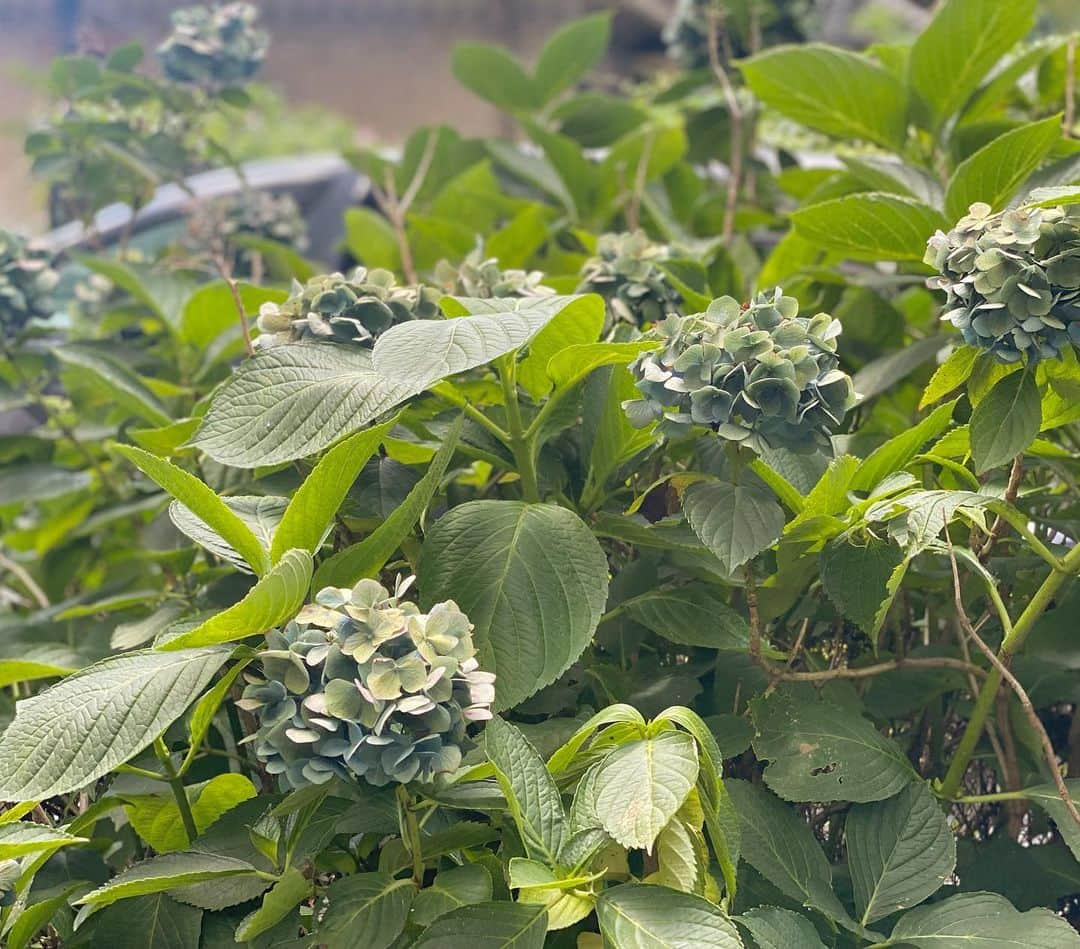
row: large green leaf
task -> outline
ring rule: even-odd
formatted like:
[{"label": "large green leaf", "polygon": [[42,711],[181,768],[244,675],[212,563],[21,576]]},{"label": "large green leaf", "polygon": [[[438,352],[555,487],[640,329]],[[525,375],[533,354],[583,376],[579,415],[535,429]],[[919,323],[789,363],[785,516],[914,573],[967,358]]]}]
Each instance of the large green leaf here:
[{"label": "large green leaf", "polygon": [[916,200],[896,195],[877,193],[860,193],[833,199],[796,210],[792,214],[792,222],[796,232],[803,238],[818,247],[835,251],[855,260],[898,260],[921,261],[925,253],[927,241],[938,229],[948,229],[948,223],[943,215],[933,208]]},{"label": "large green leaf", "polygon": [[172,333],[179,329],[184,304],[194,289],[194,279],[184,271],[160,269],[122,262],[113,258],[73,252],[69,255],[80,264],[105,277],[136,300],[148,307]]},{"label": "large green leaf", "polygon": [[860,465],[850,484],[850,489],[856,491],[869,491],[889,475],[906,467],[925,444],[941,435],[950,424],[957,399],[938,407],[924,419],[885,442],[872,452]]},{"label": "large green leaf", "polygon": [[169,651],[236,641],[268,630],[292,618],[304,603],[309,589],[313,567],[311,554],[307,550],[291,549],[284,554],[276,565],[252,587],[242,600],[191,629],[159,642],[158,648]]},{"label": "large green leaf", "polygon": [[534,108],[541,104],[541,96],[536,84],[516,59],[503,49],[489,44],[461,43],[454,48],[451,59],[451,67],[454,77],[463,85],[475,94],[501,108],[509,110]]},{"label": "large green leaf", "polygon": [[710,480],[692,483],[682,494],[682,507],[694,532],[730,573],[773,544],[779,538],[785,522],[784,511],[768,491],[754,484],[737,485],[726,481]]},{"label": "large green leaf", "polygon": [[[200,288],[190,295],[184,303],[181,315],[180,332],[185,341],[203,350],[229,328],[239,326],[239,317],[232,289],[225,281],[215,281]],[[256,286],[242,281],[237,283],[236,288],[248,317],[257,313],[262,303],[270,301],[279,303],[285,300],[289,294],[285,290]]]},{"label": "large green leaf", "polygon": [[559,29],[546,41],[537,59],[534,83],[545,103],[563,90],[572,86],[590,70],[603,56],[608,44],[611,28],[611,13],[603,12],[572,21]]},{"label": "large green leaf", "polygon": [[317,929],[318,940],[342,949],[385,949],[394,943],[404,928],[417,888],[411,880],[395,879],[384,872],[372,872],[343,877],[331,884],[326,894],[330,906]]},{"label": "large green leaf", "polygon": [[[234,495],[221,498],[226,507],[234,513],[246,524],[264,550],[269,551],[272,545],[274,534],[289,503],[289,499],[271,495]],[[173,501],[169,507],[169,515],[175,527],[196,543],[215,556],[231,563],[243,572],[252,573],[245,559],[218,532],[179,501]]]},{"label": "large green leaf", "polygon": [[179,501],[223,539],[228,545],[238,552],[257,575],[262,576],[269,568],[269,555],[248,526],[214,491],[193,475],[165,460],[134,446],[114,445],[115,451],[125,457]]},{"label": "large green leaf", "polygon": [[26,821],[15,821],[0,826],[0,860],[6,860],[34,853],[50,852],[74,844],[89,843],[88,838],[78,837],[53,828]]},{"label": "large green leaf", "polygon": [[437,919],[409,949],[544,949],[548,922],[547,914],[542,906],[505,902],[487,902],[459,908]]},{"label": "large green leaf", "polygon": [[292,913],[299,904],[313,895],[314,885],[304,872],[292,865],[286,870],[275,884],[264,896],[261,905],[245,917],[235,931],[235,940],[250,942],[270,930]]},{"label": "large green leaf", "polygon": [[549,361],[562,351],[584,345],[595,344],[603,325],[605,309],[603,299],[594,293],[577,298],[571,305],[565,306],[535,337],[530,344],[528,354],[518,368],[517,382],[534,398],[538,399],[549,391],[553,384],[548,371]]},{"label": "large green leaf", "polygon": [[1003,3],[998,0],[948,0],[939,10],[931,23],[914,42],[908,61],[909,83],[929,112],[930,127],[935,129],[964,105],[986,75],[1017,42],[1023,39],[1034,23],[1037,0],[1013,0]]},{"label": "large green leaf", "polygon": [[15,719],[0,738],[0,799],[11,801],[39,800],[78,789],[104,775],[145,748],[195,700],[228,657],[230,650],[219,647],[168,653],[142,651],[110,657],[67,678],[42,693],[17,703]]},{"label": "large green leaf", "polygon": [[131,369],[118,360],[87,344],[69,343],[52,350],[62,363],[90,376],[107,391],[113,403],[154,426],[165,426],[171,424],[172,419],[159,400]]},{"label": "large green leaf", "polygon": [[549,866],[555,866],[569,834],[559,790],[541,757],[518,729],[499,717],[494,717],[485,729],[485,750],[498,775],[499,782],[508,801],[523,842],[529,855],[541,860]]},{"label": "large green leaf", "polygon": [[716,649],[743,651],[748,647],[749,627],[747,621],[718,595],[714,587],[703,583],[691,583],[674,589],[659,589],[642,594],[627,601],[622,605],[630,617],[670,641],[678,644]]},{"label": "large green leaf", "polygon": [[215,854],[190,851],[153,857],[123,871],[103,885],[87,894],[77,902],[81,905],[108,905],[121,899],[166,891],[174,888],[204,881],[244,875],[255,876],[256,868],[246,861]]},{"label": "large green leaf", "polygon": [[197,907],[181,904],[163,892],[126,899],[120,904],[106,907],[92,918],[93,934],[92,946],[107,946],[111,949],[184,949],[198,945],[203,921],[203,911]]},{"label": "large green leaf", "polygon": [[653,340],[639,340],[631,342],[597,342],[569,346],[553,354],[547,365],[547,373],[556,386],[562,388],[573,384],[586,376],[597,368],[607,365],[619,365],[628,366],[639,353],[655,349],[657,345]]},{"label": "large green leaf", "polygon": [[621,745],[598,763],[591,781],[592,798],[591,807],[604,829],[617,841],[627,848],[651,850],[656,838],[682,805],[697,781],[699,768],[696,744],[691,736],[681,731],[672,730]]},{"label": "large green leaf", "polygon": [[658,438],[651,428],[637,429],[629,423],[623,404],[640,396],[632,377],[624,368],[616,365],[602,368],[585,381],[582,420],[582,447],[587,456],[588,465],[586,479],[581,496],[583,506],[591,510],[601,503],[608,481],[637,455],[654,445]]},{"label": "large green leaf", "polygon": [[830,865],[808,824],[791,808],[764,789],[741,780],[727,780],[725,786],[734,803],[742,827],[742,857],[781,892],[807,907],[819,910],[832,919],[849,924],[853,923],[832,889]]},{"label": "large green leaf", "polygon": [[895,149],[903,142],[906,128],[906,96],[902,85],[894,75],[860,55],[832,47],[816,44],[774,47],[738,64],[747,83],[758,98],[784,115],[810,127],[834,136],[861,139]]},{"label": "large green leaf", "polygon": [[996,138],[973,154],[957,167],[948,184],[945,200],[947,214],[954,219],[962,217],[973,203],[984,202],[996,209],[1001,209],[1028,175],[1038,167],[1054,145],[1062,138],[1061,116],[1052,116],[1046,119],[1019,127]]},{"label": "large green leaf", "polygon": [[1017,911],[1005,897],[994,893],[977,892],[957,895],[940,902],[919,907],[908,912],[898,921],[888,941],[877,945],[912,947],[916,949],[970,949],[976,945],[980,949],[1074,949],[1080,945],[1080,937],[1068,923],[1049,909],[1033,909],[1023,913]]},{"label": "large green leaf", "polygon": [[895,570],[904,559],[904,552],[895,544],[870,538],[864,543],[856,544],[841,536],[828,543],[821,554],[821,581],[826,593],[843,615],[858,625],[864,632],[873,633],[881,604],[890,598],[889,582]]},{"label": "large green leaf", "polygon": [[345,246],[355,258],[369,268],[384,268],[400,272],[400,251],[395,232],[388,219],[376,210],[368,207],[356,207],[345,210]]},{"label": "large green leaf", "polygon": [[783,798],[795,801],[878,801],[896,794],[916,777],[904,753],[893,740],[880,734],[871,722],[847,708],[842,708],[827,701],[808,683],[789,683],[750,703],[756,732],[753,744],[758,758],[770,761],[763,774],[766,784]]},{"label": "large green leaf", "polygon": [[427,535],[417,570],[425,607],[452,597],[473,622],[482,667],[496,674],[497,709],[508,709],[556,679],[586,648],[604,610],[608,588],[607,561],[601,548],[585,524],[572,512],[554,505],[491,500],[469,502],[452,509],[437,522]]},{"label": "large green leaf", "polygon": [[410,922],[423,926],[428,926],[437,919],[458,908],[491,900],[493,892],[492,877],[486,868],[477,862],[440,871],[430,885],[418,893],[412,907]]},{"label": "large green leaf", "polygon": [[1033,371],[1013,372],[999,380],[973,410],[970,423],[970,435],[972,455],[977,475],[992,468],[1009,463],[1028,448],[1039,432],[1041,423],[1041,400]]},{"label": "large green leaf", "polygon": [[737,921],[749,931],[758,947],[764,949],[826,949],[811,920],[793,911],[772,906],[754,907],[738,917]]},{"label": "large green leaf", "polygon": [[277,563],[290,548],[298,548],[313,554],[317,552],[341,505],[357,477],[395,422],[391,419],[384,423],[351,436],[329,450],[321,459],[294,494],[275,532],[270,550],[272,562]]},{"label": "large green leaf", "polygon": [[[158,853],[184,850],[190,845],[177,802],[172,794],[123,795],[127,817],[136,833]],[[248,777],[234,773],[226,773],[216,776],[203,784],[189,786],[185,789],[196,828],[201,833],[233,807],[256,796],[256,791]]]},{"label": "large green leaf", "polygon": [[866,925],[891,914],[918,904],[937,891],[952,873],[956,864],[956,842],[941,807],[923,782],[916,782],[893,797],[877,803],[856,805],[849,813],[846,825],[847,855],[860,921]]},{"label": "large green leaf", "polygon": [[[1070,814],[1055,785],[1045,784],[1030,788],[1025,791],[1025,796],[1040,805],[1054,821],[1064,841],[1078,861],[1080,861],[1080,829]],[[1074,801],[1080,798],[1080,778],[1071,778],[1065,781],[1071,797]]]},{"label": "large green leaf", "polygon": [[372,533],[363,540],[337,553],[322,563],[317,571],[313,585],[315,589],[331,586],[350,587],[362,578],[376,576],[424,512],[440,485],[456,449],[464,417],[460,415],[444,436],[440,447],[424,475],[406,497]]},{"label": "large green leaf", "polygon": [[597,904],[597,916],[606,944],[615,949],[742,949],[743,944],[735,926],[719,907],[698,896],[661,886],[628,883],[604,891]]},{"label": "large green leaf", "polygon": [[32,463],[19,465],[7,465],[0,473],[0,506],[5,505],[48,500],[83,490],[93,484],[93,475],[87,471],[77,471],[42,463]]}]

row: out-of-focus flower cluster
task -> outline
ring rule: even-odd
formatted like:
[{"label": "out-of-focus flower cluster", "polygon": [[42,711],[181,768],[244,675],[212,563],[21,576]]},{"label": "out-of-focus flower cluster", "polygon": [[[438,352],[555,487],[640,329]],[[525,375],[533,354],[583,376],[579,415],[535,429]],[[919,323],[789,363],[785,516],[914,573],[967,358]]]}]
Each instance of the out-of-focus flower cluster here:
[{"label": "out-of-focus flower cluster", "polygon": [[50,317],[55,302],[53,294],[59,279],[50,254],[36,247],[23,237],[0,227],[0,333],[13,334],[23,329],[31,319]]},{"label": "out-of-focus flower cluster", "polygon": [[248,81],[258,70],[265,57],[269,43],[268,34],[254,26],[257,15],[255,5],[235,2],[213,7],[197,5],[173,11],[172,17],[173,31],[158,48],[157,53],[165,76],[172,81],[214,90]]},{"label": "out-of-focus flower cluster", "polygon": [[441,314],[438,306],[439,292],[429,286],[400,286],[391,271],[359,267],[350,275],[335,273],[313,277],[303,284],[294,281],[291,295],[282,303],[267,302],[261,306],[257,323],[261,334],[255,342],[259,349],[306,339],[372,344],[377,337],[394,325],[416,319],[437,319]]},{"label": "out-of-focus flower cluster", "polygon": [[243,246],[242,239],[246,237],[271,240],[302,252],[307,247],[307,225],[296,199],[290,194],[275,195],[269,192],[245,190],[198,206],[189,218],[187,245],[195,253],[208,248],[230,256],[233,276],[252,276],[257,251]]},{"label": "out-of-focus flower cluster", "polygon": [[1059,358],[1064,347],[1080,345],[1080,211],[1074,208],[1022,208],[992,215],[989,205],[977,202],[947,235],[939,230],[930,240],[924,260],[942,273],[928,281],[929,287],[947,291],[946,310],[942,318],[958,328],[967,343],[991,352],[1001,362],[1014,363],[1026,356],[1029,361]]},{"label": "out-of-focus flower cluster", "polygon": [[269,649],[261,654],[262,676],[250,675],[239,706],[256,715],[260,728],[251,738],[257,755],[287,788],[322,783],[335,776],[345,779],[360,777],[374,785],[431,781],[437,774],[456,771],[470,745],[467,725],[491,718],[495,675],[479,670],[470,622],[453,601],[438,603],[427,614],[402,597],[412,579],[400,583],[393,594],[374,580],[363,580],[351,589],[327,587],[285,629],[267,634]]},{"label": "out-of-focus flower cluster", "polygon": [[499,298],[545,296],[556,292],[543,284],[544,274],[540,271],[527,271],[520,269],[502,269],[497,257],[486,255],[482,247],[478,246],[456,267],[446,260],[441,260],[435,265],[435,281],[444,292],[452,295],[477,298]]},{"label": "out-of-focus flower cluster", "polygon": [[830,429],[840,422],[856,401],[850,377],[837,366],[836,341],[841,329],[839,322],[823,312],[809,318],[798,316],[798,302],[778,288],[771,294],[761,294],[745,307],[729,296],[715,299],[704,314],[668,317],[653,330],[662,347],[640,355],[630,367],[643,398],[623,403],[631,424],[641,428],[655,421],[663,434],[682,435],[694,424],[709,426],[721,437],[758,451],[768,447],[780,447],[803,453],[827,447]]}]

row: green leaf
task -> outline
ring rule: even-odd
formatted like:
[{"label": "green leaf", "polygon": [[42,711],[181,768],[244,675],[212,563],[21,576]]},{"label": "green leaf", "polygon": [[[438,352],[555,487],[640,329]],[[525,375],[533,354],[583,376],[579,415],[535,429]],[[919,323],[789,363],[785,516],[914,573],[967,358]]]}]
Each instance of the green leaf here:
[{"label": "green leaf", "polygon": [[315,575],[313,586],[317,590],[329,586],[350,587],[363,578],[376,576],[417,522],[439,488],[456,448],[465,416],[459,416],[444,436],[440,447],[424,475],[405,498],[367,538],[335,554],[322,563]]},{"label": "green leaf", "polygon": [[821,582],[827,594],[843,615],[869,634],[873,631],[880,606],[890,597],[888,588],[889,580],[899,564],[904,560],[904,554],[896,544],[869,539],[865,544],[856,544],[841,536],[827,544],[821,555]]},{"label": "green leaf", "polygon": [[148,307],[171,333],[179,329],[184,304],[194,289],[192,278],[181,271],[171,272],[123,263],[115,259],[74,252],[68,256],[88,269],[105,277],[136,300]]},{"label": "green leaf", "polygon": [[479,864],[467,864],[440,871],[430,886],[420,891],[414,900],[410,920],[414,924],[427,927],[437,919],[458,908],[492,900],[493,888],[492,879],[487,869]]},{"label": "green leaf", "polygon": [[997,466],[1009,463],[1028,448],[1039,432],[1041,423],[1041,400],[1033,371],[1021,371],[1009,375],[998,381],[974,409],[970,423],[971,448],[976,474],[981,474]]},{"label": "green leaf", "polygon": [[144,651],[110,657],[72,675],[42,693],[17,703],[15,719],[0,738],[0,799],[9,801],[38,800],[73,791],[99,778],[144,749],[189,707],[229,656],[229,649],[205,648],[170,654]]},{"label": "green leaf", "polygon": [[318,939],[341,949],[385,949],[394,943],[404,928],[417,888],[411,880],[397,880],[384,872],[371,872],[344,877],[332,883],[326,893],[330,908],[316,930]]},{"label": "green leaf", "polygon": [[719,907],[698,896],[663,887],[646,884],[628,883],[605,890],[597,902],[597,916],[606,944],[615,949],[742,949],[743,943],[734,925]]},{"label": "green leaf", "polygon": [[864,401],[890,391],[902,380],[936,356],[950,340],[943,335],[937,334],[925,337],[905,346],[901,349],[882,356],[863,366],[853,377],[852,382],[854,389]]},{"label": "green leaf", "polygon": [[937,903],[919,907],[908,912],[898,921],[888,941],[878,945],[912,947],[916,949],[968,949],[974,945],[982,949],[1065,949],[1077,946],[1080,941],[1070,924],[1049,909],[1038,908],[1021,913],[1004,897],[994,893],[976,892],[957,895]]},{"label": "green leaf", "polygon": [[[1034,801],[1045,810],[1055,823],[1059,832],[1075,858],[1080,862],[1080,829],[1066,807],[1055,785],[1051,784],[1044,784],[1027,789],[1024,793],[1028,799]],[[1066,780],[1066,785],[1073,800],[1080,798],[1080,779],[1071,778]]]},{"label": "green leaf", "polygon": [[682,494],[682,505],[688,521],[697,536],[720,561],[728,572],[733,571],[773,544],[779,538],[785,522],[784,512],[769,492],[753,484],[736,485],[725,481],[709,480],[692,483]]},{"label": "green leaf", "polygon": [[411,945],[410,949],[544,949],[548,923],[547,913],[542,906],[505,902],[487,902],[462,907],[440,917]]},{"label": "green leaf", "polygon": [[808,683],[789,683],[750,703],[756,732],[753,744],[757,757],[770,761],[763,774],[766,784],[780,796],[793,801],[842,801],[869,802],[881,800],[896,794],[914,780],[915,775],[906,757],[895,741],[880,734],[871,722],[851,710],[828,702]]},{"label": "green leaf", "polygon": [[0,860],[6,860],[34,853],[52,852],[61,848],[75,844],[89,843],[89,839],[72,835],[46,826],[24,821],[17,821],[0,825]]},{"label": "green leaf", "polygon": [[93,946],[107,945],[109,949],[177,949],[198,946],[203,924],[203,913],[201,909],[180,903],[163,893],[128,898],[120,905],[107,906],[93,917]]},{"label": "green leaf", "polygon": [[494,717],[485,728],[485,750],[496,771],[500,786],[505,794],[527,852],[550,866],[557,865],[560,852],[569,836],[559,790],[543,760],[519,730],[499,717]]},{"label": "green leaf", "polygon": [[592,807],[603,827],[613,838],[627,848],[651,850],[658,834],[681,807],[697,780],[699,768],[696,743],[683,731],[669,730],[654,736],[621,745],[595,765],[596,772],[592,779]]},{"label": "green leaf", "polygon": [[600,334],[604,319],[605,308],[603,299],[595,294],[588,294],[578,298],[571,304],[564,307],[535,337],[530,344],[528,354],[519,365],[517,379],[522,388],[537,400],[551,390],[553,381],[549,373],[549,363],[560,352],[595,343]]},{"label": "green leaf", "polygon": [[43,644],[18,650],[19,656],[0,657],[0,687],[9,686],[18,682],[27,682],[47,678],[65,676],[77,670],[83,663],[78,654],[68,647],[58,644],[53,645]]},{"label": "green leaf", "polygon": [[[128,819],[136,833],[159,854],[186,849],[190,845],[176,801],[170,793],[141,795],[122,795]],[[216,776],[203,784],[186,787],[186,792],[197,830],[201,833],[233,807],[256,796],[257,792],[249,779],[239,774],[227,773]]]},{"label": "green leaf", "polygon": [[885,260],[922,261],[928,240],[938,229],[947,230],[949,225],[944,216],[932,207],[910,198],[879,193],[859,193],[826,201],[795,210],[791,217],[795,230],[802,238],[818,247],[838,252],[851,259],[872,261]]},{"label": "green leaf", "polygon": [[573,21],[560,28],[546,41],[536,62],[534,83],[544,103],[548,102],[558,93],[572,86],[595,66],[604,55],[609,42],[611,26],[611,13],[596,14]]},{"label": "green leaf", "polygon": [[1021,126],[994,139],[969,157],[956,168],[949,182],[945,198],[946,211],[951,218],[959,218],[966,214],[970,206],[977,202],[985,202],[995,209],[1000,210],[1024,180],[1040,165],[1051,149],[1062,137],[1061,115],[1055,115],[1041,121]]},{"label": "green leaf", "polygon": [[757,97],[782,114],[802,124],[837,137],[862,139],[896,150],[903,141],[906,129],[906,94],[899,80],[888,71],[859,55],[820,44],[774,47],[738,64],[748,85]]},{"label": "green leaf", "polygon": [[[58,911],[68,906],[70,895],[85,885],[79,882],[65,886],[58,894],[25,907],[15,918],[5,935],[7,949],[26,949],[32,938],[50,922]],[[198,939],[198,930],[196,929],[191,939]],[[201,917],[199,910],[191,910]]]},{"label": "green leaf", "polygon": [[736,920],[749,931],[759,949],[826,949],[810,919],[790,910],[770,906],[756,907],[737,917]]},{"label": "green leaf", "polygon": [[597,368],[607,365],[617,365],[628,366],[639,353],[655,349],[657,345],[654,341],[642,340],[643,341],[608,343],[593,343],[569,346],[553,354],[547,365],[547,375],[555,384],[557,388],[564,388],[574,384],[584,378]]},{"label": "green leaf", "polygon": [[157,648],[168,651],[231,642],[264,632],[292,618],[305,602],[310,584],[313,567],[311,554],[304,550],[290,549],[283,555],[278,563],[249,590],[242,600],[191,629],[159,642]]},{"label": "green leaf", "polygon": [[602,502],[609,479],[634,457],[657,443],[657,435],[650,428],[636,429],[629,422],[621,404],[639,396],[632,376],[621,367],[614,366],[609,369],[603,368],[587,379],[583,395],[584,409],[582,417],[582,449],[588,460],[586,480],[581,495],[583,507],[590,510]]},{"label": "green leaf", "polygon": [[906,467],[926,443],[940,436],[950,424],[957,401],[956,399],[937,408],[916,425],[887,441],[876,449],[865,459],[852,480],[850,489],[854,491],[869,491],[889,475]]},{"label": "green leaf", "polygon": [[[225,281],[215,281],[199,288],[186,299],[180,318],[180,334],[186,342],[200,349],[205,349],[225,331],[238,326],[240,320],[232,290]],[[241,281],[236,286],[247,317],[256,315],[262,303],[270,301],[280,303],[288,297],[287,291],[274,288],[261,287]]]},{"label": "green leaf", "polygon": [[48,500],[83,490],[93,483],[91,472],[71,470],[47,464],[32,463],[20,465],[8,465],[0,473],[0,506]]},{"label": "green leaf", "polygon": [[75,905],[92,905],[105,906],[122,899],[166,891],[174,888],[204,881],[244,875],[255,875],[255,867],[246,861],[215,854],[190,851],[153,857],[122,871],[105,884],[82,897]]},{"label": "green leaf", "polygon": [[473,93],[499,107],[507,110],[530,109],[542,104],[540,93],[532,78],[527,74],[516,59],[503,49],[489,44],[463,43],[454,47],[451,58],[451,69],[455,78]]},{"label": "green leaf", "polygon": [[306,877],[303,872],[295,867],[289,867],[274,886],[264,896],[260,907],[245,917],[236,930],[235,937],[237,942],[250,941],[266,932],[287,917],[301,901],[310,897],[314,889],[313,882]]},{"label": "green leaf", "polygon": [[742,858],[783,893],[806,907],[819,910],[827,916],[846,925],[853,923],[832,889],[830,865],[807,823],[792,809],[764,789],[741,780],[728,780],[725,785],[734,803],[742,828]]},{"label": "green leaf", "polygon": [[278,563],[287,550],[294,548],[301,549],[313,554],[317,553],[342,503],[363,467],[375,452],[386,434],[395,425],[395,418],[385,423],[352,435],[328,451],[320,460],[294,494],[275,532],[270,550],[271,562]]},{"label": "green leaf", "polygon": [[[236,495],[221,498],[226,507],[234,513],[249,529],[264,550],[270,550],[275,532],[289,503],[288,498],[260,495]],[[210,553],[232,564],[243,572],[251,573],[247,563],[221,535],[179,501],[173,501],[169,507],[169,516],[175,527]]]},{"label": "green leaf", "polygon": [[723,650],[745,651],[749,638],[749,627],[745,619],[725,602],[710,585],[702,583],[692,583],[673,589],[659,589],[636,596],[622,604],[630,617],[673,643]]},{"label": "green leaf", "polygon": [[982,351],[976,347],[967,345],[955,348],[937,369],[927,385],[920,400],[919,408],[922,409],[943,398],[967,382],[976,361]]},{"label": "green leaf", "polygon": [[920,903],[938,890],[956,867],[956,843],[944,813],[924,782],[915,782],[893,797],[875,804],[857,805],[849,812],[845,829],[848,860],[860,921],[864,925]]},{"label": "green leaf", "polygon": [[556,505],[489,500],[464,503],[450,510],[429,531],[416,569],[425,607],[452,597],[474,624],[481,668],[496,674],[496,709],[501,710],[514,706],[561,675],[589,645],[607,599],[608,569],[605,555],[587,526],[573,513]]},{"label": "green leaf", "polygon": [[387,218],[379,212],[367,207],[356,207],[345,210],[345,245],[349,253],[368,268],[381,268],[400,272],[400,252],[396,235]]},{"label": "green leaf", "polygon": [[88,344],[69,343],[54,348],[53,352],[62,363],[89,375],[105,388],[114,404],[155,426],[166,426],[172,422],[171,417],[154,394],[142,382],[136,374],[124,364]]},{"label": "green leaf", "polygon": [[994,0],[949,0],[938,11],[930,25],[920,34],[911,49],[908,64],[908,79],[910,86],[930,111],[930,129],[936,129],[963,106],[985,76],[1017,42],[1024,38],[1034,24],[1036,0],[1016,0],[1007,4]]},{"label": "green leaf", "polygon": [[269,558],[266,550],[242,519],[210,488],[193,475],[165,460],[133,446],[113,445],[113,449],[131,462],[211,528],[248,563],[257,576],[262,576],[269,567]]}]

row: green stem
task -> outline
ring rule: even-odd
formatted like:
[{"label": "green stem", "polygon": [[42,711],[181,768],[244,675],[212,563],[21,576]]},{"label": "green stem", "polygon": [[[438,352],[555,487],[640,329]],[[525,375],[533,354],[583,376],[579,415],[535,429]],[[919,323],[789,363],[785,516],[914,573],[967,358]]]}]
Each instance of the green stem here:
[{"label": "green stem", "polygon": [[[990,669],[983,683],[970,718],[939,791],[942,797],[949,799],[955,798],[995,702],[1002,677],[996,666]],[[1034,625],[1049,606],[1065,582],[1080,572],[1080,546],[1076,546],[1065,556],[1059,569],[1052,570],[1031,599],[1011,630],[1007,631],[998,653],[998,657],[1005,666],[1014,654],[1023,644]]]},{"label": "green stem", "polygon": [[1017,800],[1027,800],[1028,796],[1027,792],[1023,790],[1007,791],[983,795],[972,795],[960,796],[952,799],[955,803],[970,804],[981,804],[1001,802]]},{"label": "green stem", "polygon": [[533,439],[527,434],[523,425],[517,392],[516,375],[516,363],[511,355],[499,368],[500,380],[504,396],[508,427],[508,445],[513,454],[521,483],[524,501],[537,504],[540,500],[533,450]]},{"label": "green stem", "polygon": [[443,384],[433,390],[436,395],[448,402],[461,409],[465,415],[479,424],[497,439],[505,443],[509,443],[510,435],[505,430],[476,408],[463,396],[454,390],[450,384]]},{"label": "green stem", "polygon": [[178,774],[172,763],[170,754],[161,736],[154,741],[154,750],[168,776],[168,782],[173,792],[188,839],[190,845],[198,836],[198,831],[186,792],[183,780]]},{"label": "green stem", "polygon": [[399,810],[402,826],[402,834],[411,857],[413,873],[412,878],[417,885],[422,885],[424,874],[424,865],[419,823],[412,805],[412,799],[404,785],[399,785],[397,792]]}]

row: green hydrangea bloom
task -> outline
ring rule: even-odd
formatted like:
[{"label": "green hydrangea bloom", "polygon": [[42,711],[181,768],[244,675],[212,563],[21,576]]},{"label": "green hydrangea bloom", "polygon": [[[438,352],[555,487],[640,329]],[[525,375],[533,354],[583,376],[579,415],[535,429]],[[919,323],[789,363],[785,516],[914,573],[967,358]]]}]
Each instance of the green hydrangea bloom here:
[{"label": "green hydrangea bloom", "polygon": [[46,318],[52,314],[55,301],[53,294],[60,277],[54,268],[51,255],[42,249],[37,248],[20,235],[0,228],[0,331],[7,335],[17,333],[33,318]]},{"label": "green hydrangea bloom", "polygon": [[778,288],[771,294],[763,293],[745,307],[729,296],[715,299],[704,314],[669,317],[655,328],[653,336],[663,342],[661,348],[641,354],[630,367],[643,398],[623,403],[629,420],[637,428],[659,421],[659,431],[670,436],[683,434],[696,424],[710,427],[721,437],[758,451],[768,447],[781,447],[803,453],[827,447],[830,428],[839,423],[856,402],[850,377],[838,368],[835,342],[841,330],[839,322],[823,312],[809,318],[798,316],[798,302]]},{"label": "green hydrangea bloom", "polygon": [[235,194],[201,204],[192,214],[188,222],[187,248],[196,253],[211,248],[222,252],[226,247],[232,254],[232,275],[239,277],[252,276],[255,252],[236,243],[235,238],[250,237],[268,239],[301,251],[307,247],[307,225],[296,199],[290,194],[275,194],[265,191],[244,190]]},{"label": "green hydrangea bloom", "polygon": [[1080,210],[1073,208],[1021,208],[992,215],[989,205],[977,202],[947,235],[939,230],[929,241],[924,261],[942,273],[928,281],[929,287],[947,292],[946,310],[942,318],[960,330],[965,342],[993,353],[1000,362],[1015,363],[1026,357],[1030,362],[1059,358],[1064,347],[1080,345]]},{"label": "green hydrangea bloom", "polygon": [[467,731],[469,724],[491,718],[495,675],[479,670],[471,623],[452,600],[437,604],[426,614],[402,598],[412,579],[400,583],[393,594],[374,580],[363,580],[351,589],[327,587],[283,629],[268,633],[268,649],[261,655],[262,675],[249,674],[239,706],[255,714],[260,727],[252,739],[256,754],[287,788],[322,783],[335,776],[348,780],[359,777],[374,785],[432,781],[437,774],[455,771],[471,744]]},{"label": "green hydrangea bloom", "polygon": [[400,286],[391,272],[386,270],[370,270],[360,267],[348,276],[338,273],[313,277],[303,284],[294,281],[292,293],[283,303],[266,302],[261,306],[257,323],[261,333],[255,343],[260,349],[305,339],[372,344],[377,337],[394,325],[414,319],[434,319],[442,316],[438,306],[439,292],[433,288],[424,286]]},{"label": "green hydrangea bloom", "polygon": [[599,236],[595,255],[584,263],[580,273],[582,280],[577,292],[598,294],[605,299],[607,313],[605,335],[621,324],[641,329],[659,322],[671,314],[681,313],[682,297],[668,279],[660,264],[671,256],[669,246],[651,241],[642,231],[620,233],[608,233]]},{"label": "green hydrangea bloom", "polygon": [[503,298],[541,296],[554,294],[555,290],[542,284],[544,274],[540,271],[526,271],[522,269],[504,269],[500,266],[498,258],[486,255],[482,246],[478,246],[456,267],[446,260],[440,260],[435,266],[435,279],[442,290],[451,295],[478,298]]},{"label": "green hydrangea bloom", "polygon": [[156,50],[164,73],[172,81],[195,85],[211,90],[246,82],[257,72],[265,57],[269,44],[268,34],[254,26],[258,11],[253,4],[235,2],[211,7],[200,5],[179,9],[172,13],[173,31]]}]

